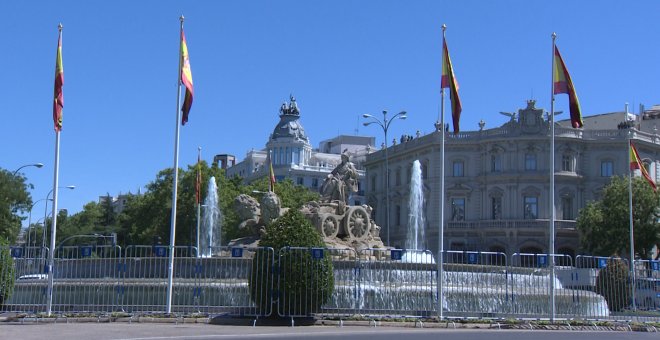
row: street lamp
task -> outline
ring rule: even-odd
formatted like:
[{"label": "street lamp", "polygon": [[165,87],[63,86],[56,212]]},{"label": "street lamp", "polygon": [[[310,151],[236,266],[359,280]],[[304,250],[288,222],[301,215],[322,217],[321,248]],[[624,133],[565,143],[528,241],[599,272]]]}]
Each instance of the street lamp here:
[{"label": "street lamp", "polygon": [[[46,234],[47,208],[48,204],[46,204],[44,215],[44,225],[43,232],[42,247],[45,247],[46,238],[47,232]],[[57,188],[66,188],[71,190],[75,189],[75,185],[71,185],[67,186],[61,186]],[[52,202],[52,199],[50,199],[50,195],[52,194],[54,189],[51,189],[48,193],[46,197],[46,200],[51,200]]]},{"label": "street lamp", "polygon": [[26,167],[34,166],[35,167],[39,168],[43,167],[43,164],[41,163],[36,163],[32,164],[27,164],[20,167],[14,171],[13,170],[12,176],[15,176],[18,172],[20,170]]},{"label": "street lamp", "polygon": [[363,114],[363,118],[369,119],[371,120],[364,123],[363,124],[365,127],[372,124],[377,124],[383,129],[385,142],[385,148],[384,152],[385,160],[385,166],[386,192],[385,196],[386,224],[386,231],[387,229],[386,237],[387,245],[390,246],[390,222],[389,199],[389,176],[388,153],[388,147],[387,145],[388,141],[387,132],[392,121],[397,118],[400,119],[406,119],[407,115],[406,111],[402,111],[387,119],[387,110],[383,110],[383,119],[381,120],[369,114]]},{"label": "street lamp", "polygon": [[[52,199],[48,198],[44,198],[36,201],[30,206],[29,210],[29,214],[27,231],[28,235],[27,236],[26,243],[29,248],[30,244],[30,237],[31,219],[31,215],[33,207],[38,203],[42,201],[47,201],[45,202],[52,201]],[[48,205],[46,202],[46,206]]]}]

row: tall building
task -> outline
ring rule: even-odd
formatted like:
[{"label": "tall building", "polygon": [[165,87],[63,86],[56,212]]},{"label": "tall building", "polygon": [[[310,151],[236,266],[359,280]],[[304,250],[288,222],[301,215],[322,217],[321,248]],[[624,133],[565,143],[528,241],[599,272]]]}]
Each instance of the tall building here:
[{"label": "tall building", "polygon": [[350,203],[358,205],[365,203],[364,194],[364,164],[367,154],[373,151],[375,137],[342,135],[329,139],[321,141],[318,149],[314,149],[300,121],[300,110],[295,98],[291,96],[289,103],[283,103],[279,111],[279,120],[268,140],[264,149],[248,151],[245,158],[238,163],[234,163],[233,156],[225,155],[219,155],[214,158],[226,165],[226,173],[227,177],[240,176],[246,184],[269,175],[269,160],[272,160],[273,171],[277,182],[289,178],[296,184],[318,191],[326,178],[330,173],[341,161],[341,153],[349,154],[350,161],[354,163],[359,175],[358,192],[352,194],[349,198]]},{"label": "tall building", "polygon": [[[535,100],[528,100],[526,108],[510,114],[511,120],[498,127],[486,129],[483,120],[479,124],[480,130],[456,133],[446,132],[445,151],[444,250],[471,250],[505,252],[548,253],[551,211],[550,198],[550,155],[554,156],[556,252],[573,255],[580,253],[579,236],[575,228],[578,211],[590,201],[600,199],[601,189],[610,182],[610,177],[628,174],[628,139],[632,138],[652,178],[657,181],[660,173],[660,139],[654,119],[660,117],[660,106],[644,111],[640,116],[625,111],[585,117],[583,129],[573,129],[567,121],[555,122],[555,150],[550,150],[550,129],[547,114],[543,109],[535,108]],[[373,207],[376,221],[381,227],[381,236],[386,234],[386,213],[390,214],[390,246],[402,246],[406,242],[409,190],[412,163],[417,159],[421,162],[426,204],[425,210],[426,220],[427,249],[438,251],[440,210],[441,131],[435,132],[388,147],[389,161],[389,212],[385,211],[385,171],[384,151],[368,154],[366,164],[367,203]]]}]

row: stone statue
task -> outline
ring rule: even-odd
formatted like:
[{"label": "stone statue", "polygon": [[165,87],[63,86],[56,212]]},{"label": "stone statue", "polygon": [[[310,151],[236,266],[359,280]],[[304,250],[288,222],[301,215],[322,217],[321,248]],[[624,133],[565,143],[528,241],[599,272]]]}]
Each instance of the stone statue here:
[{"label": "stone statue", "polygon": [[349,156],[343,152],[341,156],[342,162],[328,175],[320,189],[321,197],[321,202],[329,203],[333,201],[339,201],[348,204],[348,197],[350,192],[357,192],[358,176],[357,171],[352,162],[349,161]]}]

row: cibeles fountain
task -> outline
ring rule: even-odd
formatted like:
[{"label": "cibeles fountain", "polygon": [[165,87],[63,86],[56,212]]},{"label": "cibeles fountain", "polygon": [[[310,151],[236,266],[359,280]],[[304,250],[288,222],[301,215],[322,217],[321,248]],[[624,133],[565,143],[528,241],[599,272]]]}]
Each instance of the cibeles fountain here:
[{"label": "cibeles fountain", "polygon": [[[364,249],[386,249],[379,236],[380,228],[371,218],[372,207],[366,205],[352,206],[347,203],[350,193],[357,191],[358,173],[347,154],[342,154],[340,164],[328,175],[320,189],[321,196],[319,200],[306,203],[300,210],[310,221],[321,235],[328,248],[339,249],[352,249],[358,252]],[[246,194],[241,194],[234,200],[234,208],[242,222],[239,224],[239,228],[250,232],[251,236],[231,241],[229,246],[257,246],[260,237],[265,231],[265,226],[286,212],[288,208],[282,208],[280,200],[275,191],[260,193],[260,200]]]},{"label": "cibeles fountain", "polygon": [[[428,251],[420,251],[426,248],[424,210],[424,188],[419,160],[413,163],[409,200],[409,224],[405,250],[397,250],[404,255],[398,259],[391,255],[396,251],[384,245],[379,236],[380,229],[370,217],[372,209],[369,205],[352,206],[347,203],[349,194],[357,190],[357,172],[347,155],[342,155],[342,161],[328,176],[321,188],[321,200],[305,204],[301,210],[323,237],[328,248],[353,250],[333,257],[334,263],[342,262],[346,265],[335,266],[335,289],[331,300],[326,307],[332,309],[358,308],[363,312],[387,310],[393,314],[406,313],[415,309],[417,315],[432,315],[437,312],[438,300],[438,277],[442,277],[442,309],[449,314],[454,313],[458,316],[511,315],[546,315],[551,313],[549,290],[550,280],[554,280],[556,315],[587,315],[596,317],[609,315],[607,304],[603,297],[590,291],[567,289],[545,268],[512,267],[502,263],[493,265],[444,259],[442,275],[438,275],[439,267],[433,254]],[[251,237],[230,241],[229,246],[256,246],[267,224],[282,215],[287,209],[281,207],[280,200],[274,192],[265,192],[259,200],[247,195],[239,195],[235,201],[235,209],[242,220],[240,227],[251,231]],[[350,263],[356,261],[350,254],[357,256],[360,262],[360,278],[356,277],[355,268]],[[575,303],[576,295],[583,303]]]}]

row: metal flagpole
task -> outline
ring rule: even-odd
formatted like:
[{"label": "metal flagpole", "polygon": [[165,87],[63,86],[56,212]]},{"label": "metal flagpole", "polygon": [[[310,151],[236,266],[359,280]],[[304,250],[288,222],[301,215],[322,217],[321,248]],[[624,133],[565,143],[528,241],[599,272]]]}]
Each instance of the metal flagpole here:
[{"label": "metal flagpole", "polygon": [[556,313],[555,306],[555,285],[554,281],[555,275],[555,195],[555,134],[554,111],[554,90],[555,58],[555,48],[556,33],[552,32],[552,69],[551,86],[550,123],[551,127],[550,132],[551,136],[550,151],[550,183],[549,204],[550,212],[549,241],[549,249],[548,249],[550,272],[550,305],[551,309],[550,320],[554,321]]},{"label": "metal flagpole", "polygon": [[[60,131],[56,129],[55,152],[54,170],[53,191],[52,216],[51,236],[48,263],[47,269],[48,277],[47,302],[47,315],[50,316],[52,312],[53,289],[54,277],[54,264],[57,218],[58,187],[59,167],[59,155]],[[59,31],[59,39],[61,39],[63,26],[62,26],[61,22],[58,27]],[[44,231],[46,227],[46,222],[44,219]]]},{"label": "metal flagpole", "polygon": [[[444,90],[441,84],[440,126],[441,142],[440,190],[440,208],[438,244],[438,285],[438,301],[437,306],[440,320],[443,318],[443,309],[444,293],[443,289],[444,273],[443,267],[444,245],[444,209],[445,204],[444,200],[445,196],[445,134],[446,134],[444,118]],[[447,62],[444,40],[445,40],[445,32],[447,27],[444,23],[442,26],[443,41],[442,48],[442,66],[444,72],[445,63]]]},{"label": "metal flagpole", "polygon": [[[178,167],[179,148],[180,120],[180,96],[181,78],[182,58],[181,45],[182,41],[180,41],[179,50],[179,64],[177,76],[177,89],[176,112],[176,129],[175,138],[173,176],[172,207],[169,251],[168,276],[167,294],[166,309],[166,313],[171,314],[173,286],[174,266],[174,255],[175,239],[176,223],[177,201]],[[181,39],[183,28],[184,17],[180,16],[180,39]]]},{"label": "metal flagpole", "polygon": [[198,159],[196,179],[197,201],[197,217],[196,236],[196,240],[197,254],[199,258],[200,254],[200,240],[201,206],[201,179],[199,175],[200,170],[201,150],[201,145],[198,148]]},{"label": "metal flagpole", "polygon": [[[630,273],[632,281],[631,296],[631,301],[632,309],[636,311],[635,300],[635,281],[634,258],[634,229],[633,216],[632,183],[633,171],[634,171],[630,165],[632,162],[631,154],[632,146],[632,137],[629,132],[628,146],[628,150],[629,178],[629,221],[630,255]],[[644,164],[639,164],[640,168]]]}]

